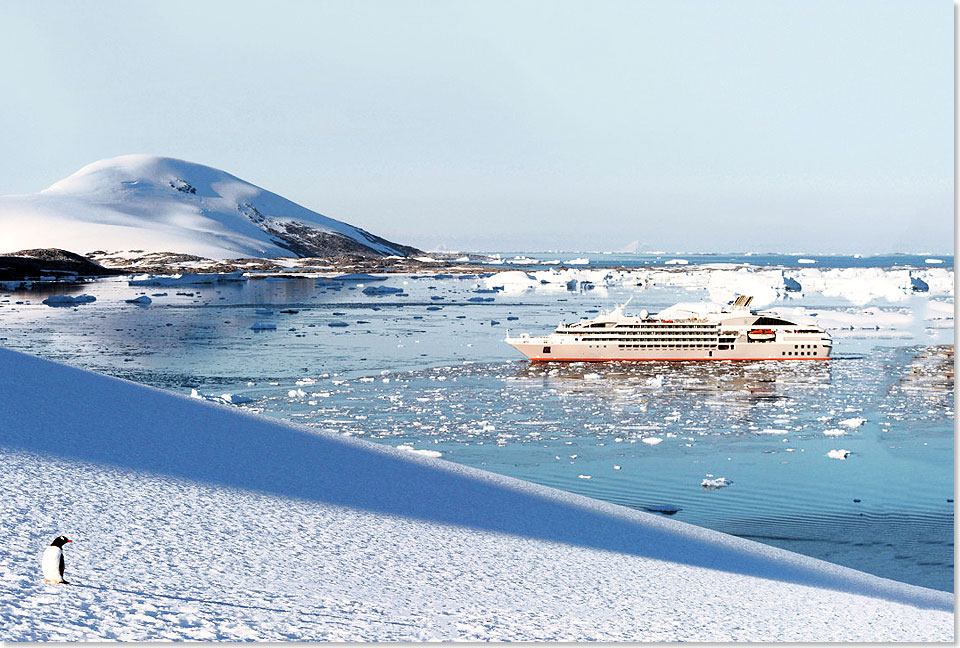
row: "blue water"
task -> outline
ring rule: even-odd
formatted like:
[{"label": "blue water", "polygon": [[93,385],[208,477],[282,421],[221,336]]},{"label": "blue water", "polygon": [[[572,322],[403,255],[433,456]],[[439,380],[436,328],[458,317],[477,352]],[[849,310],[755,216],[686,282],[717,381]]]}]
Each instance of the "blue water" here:
[{"label": "blue water", "polygon": [[[788,303],[820,313],[898,314],[896,329],[836,331],[835,359],[828,363],[807,363],[531,365],[502,341],[506,330],[549,332],[560,319],[592,315],[633,295],[636,306],[654,310],[676,302],[707,298],[705,290],[619,284],[600,291],[496,293],[492,302],[469,302],[481,285],[477,278],[392,276],[383,284],[404,289],[400,296],[371,297],[355,285],[333,290],[310,279],[171,288],[132,288],[120,277],[70,289],[97,296],[97,302],[72,309],[41,306],[46,290],[0,293],[0,345],[179,392],[234,393],[253,398],[250,409],[322,430],[440,453],[444,458],[639,509],[671,512],[675,519],[724,531],[910,583],[953,591],[953,327],[925,318],[930,301],[952,302],[952,294],[904,294],[899,301],[855,305],[818,294],[792,294]],[[732,483],[716,491],[702,488],[702,480],[723,477]],[[155,296],[147,308],[123,301],[144,292]],[[250,328],[256,322],[274,322],[277,330],[257,332]],[[850,450],[847,460],[828,458],[829,450]]]}]

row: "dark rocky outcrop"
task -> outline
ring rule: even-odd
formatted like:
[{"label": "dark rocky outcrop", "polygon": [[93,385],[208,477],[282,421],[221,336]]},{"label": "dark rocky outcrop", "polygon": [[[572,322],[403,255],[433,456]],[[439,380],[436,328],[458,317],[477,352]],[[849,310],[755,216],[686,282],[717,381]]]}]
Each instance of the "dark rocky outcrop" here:
[{"label": "dark rocky outcrop", "polygon": [[18,251],[0,255],[0,280],[12,280],[35,279],[43,277],[55,277],[59,279],[68,279],[74,277],[91,277],[124,274],[119,270],[106,268],[81,255],[57,248],[44,248]]}]

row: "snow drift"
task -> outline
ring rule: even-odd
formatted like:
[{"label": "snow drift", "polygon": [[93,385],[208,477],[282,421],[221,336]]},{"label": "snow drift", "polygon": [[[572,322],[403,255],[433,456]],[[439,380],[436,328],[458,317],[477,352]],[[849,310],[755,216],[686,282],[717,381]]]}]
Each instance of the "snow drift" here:
[{"label": "snow drift", "polygon": [[[120,638],[127,639],[342,639],[691,640],[951,640],[953,595],[896,582],[672,520],[365,441],[290,426],[244,412],[0,349],[0,469],[7,475],[0,489],[6,503],[0,519],[13,542],[0,547],[0,637],[20,640]],[[79,538],[67,568],[74,587],[43,586],[36,575],[38,551],[54,527]]]},{"label": "snow drift", "polygon": [[414,248],[396,244],[348,224],[320,214],[220,170],[177,159],[145,155],[127,155],[94,162],[37,194],[0,197],[0,229],[3,233],[3,245],[10,249],[58,247],[87,253],[100,250],[113,251],[173,252],[215,259],[292,256],[328,256],[348,253],[370,255],[407,255],[420,252]]}]

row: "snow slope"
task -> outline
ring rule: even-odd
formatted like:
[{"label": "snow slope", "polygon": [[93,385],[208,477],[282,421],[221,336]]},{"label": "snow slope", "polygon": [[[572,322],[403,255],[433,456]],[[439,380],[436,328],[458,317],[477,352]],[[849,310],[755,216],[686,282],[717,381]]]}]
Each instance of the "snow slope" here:
[{"label": "snow slope", "polygon": [[0,197],[0,228],[4,251],[56,247],[86,253],[98,250],[113,251],[175,252],[217,259],[248,257],[319,256],[349,251],[405,256],[418,250],[390,242],[348,224],[331,219],[217,169],[177,159],[145,155],[127,155],[94,162],[39,193]]},{"label": "snow slope", "polygon": [[[368,442],[288,426],[229,407],[191,399],[0,349],[0,498],[0,522],[6,539],[0,545],[0,640],[290,640],[415,640],[438,639],[560,640],[633,640],[950,641],[953,637],[953,595],[898,583],[675,521]],[[41,548],[61,532],[76,540],[67,547],[67,576],[74,586],[45,585],[38,579]]]}]

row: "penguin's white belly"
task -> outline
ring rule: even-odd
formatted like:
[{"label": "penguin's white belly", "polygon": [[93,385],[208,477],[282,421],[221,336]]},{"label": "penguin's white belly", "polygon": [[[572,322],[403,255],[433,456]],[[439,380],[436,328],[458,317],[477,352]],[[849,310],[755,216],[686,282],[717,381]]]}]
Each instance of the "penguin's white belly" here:
[{"label": "penguin's white belly", "polygon": [[60,560],[62,552],[59,547],[51,546],[47,546],[42,557],[42,570],[45,581],[59,582],[63,579],[60,573]]}]

